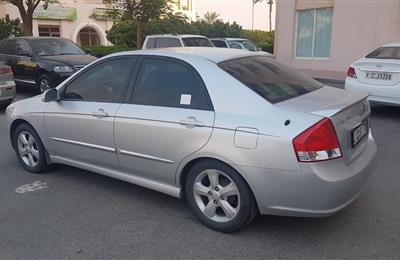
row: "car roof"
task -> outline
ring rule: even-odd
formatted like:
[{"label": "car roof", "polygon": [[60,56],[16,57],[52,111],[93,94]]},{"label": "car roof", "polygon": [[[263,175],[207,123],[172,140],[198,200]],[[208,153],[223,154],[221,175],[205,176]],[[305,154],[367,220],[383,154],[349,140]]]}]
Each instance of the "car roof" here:
[{"label": "car roof", "polygon": [[200,35],[181,34],[157,34],[155,35],[149,35],[146,37],[169,37],[186,38],[196,37],[203,38],[207,38],[207,37]]},{"label": "car roof", "polygon": [[210,38],[210,40],[223,40],[232,41],[236,41],[240,40],[241,41],[245,40],[249,41],[248,39],[244,38]]},{"label": "car roof", "polygon": [[209,60],[215,63],[223,62],[224,61],[239,58],[253,56],[261,56],[274,57],[268,53],[257,53],[235,49],[226,48],[204,47],[178,47],[176,48],[168,48],[154,49],[131,51],[123,52],[112,54],[109,56],[127,55],[131,54],[138,55],[157,55],[183,59],[196,56]]},{"label": "car roof", "polygon": [[397,43],[392,43],[384,45],[382,46],[385,47],[400,47],[400,42],[395,42]]},{"label": "car roof", "polygon": [[10,37],[3,40],[19,39],[30,40],[47,39],[56,39],[69,40],[69,39],[61,37],[57,37],[41,36],[23,36],[19,37]]}]

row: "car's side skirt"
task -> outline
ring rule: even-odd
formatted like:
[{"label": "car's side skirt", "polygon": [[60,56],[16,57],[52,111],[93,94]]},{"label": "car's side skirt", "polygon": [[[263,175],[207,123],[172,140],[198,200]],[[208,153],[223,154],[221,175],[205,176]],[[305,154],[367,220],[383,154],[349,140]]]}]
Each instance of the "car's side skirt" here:
[{"label": "car's side skirt", "polygon": [[177,187],[161,183],[131,175],[126,173],[114,170],[101,167],[95,165],[73,160],[58,156],[51,155],[50,158],[52,163],[57,163],[64,164],[75,167],[94,172],[107,176],[128,182],[134,184],[160,192],[161,192],[174,197],[179,198],[181,197],[181,189]]}]

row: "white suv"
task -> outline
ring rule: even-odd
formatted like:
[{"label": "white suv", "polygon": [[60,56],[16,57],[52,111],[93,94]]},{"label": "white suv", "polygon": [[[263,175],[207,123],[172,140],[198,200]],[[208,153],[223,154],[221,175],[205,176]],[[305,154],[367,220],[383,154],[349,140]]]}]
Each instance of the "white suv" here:
[{"label": "white suv", "polygon": [[187,35],[165,34],[160,35],[151,35],[147,36],[144,42],[142,49],[164,48],[173,47],[214,47],[211,41],[207,38],[203,36],[199,35]]}]

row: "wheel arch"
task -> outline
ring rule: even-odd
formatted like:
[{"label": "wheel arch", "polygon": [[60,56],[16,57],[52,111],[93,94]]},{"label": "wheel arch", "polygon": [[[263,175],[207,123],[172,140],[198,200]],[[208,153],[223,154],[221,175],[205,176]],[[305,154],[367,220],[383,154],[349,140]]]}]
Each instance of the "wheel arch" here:
[{"label": "wheel arch", "polygon": [[193,158],[188,161],[184,163],[182,163],[183,165],[181,168],[177,177],[177,184],[181,189],[181,196],[184,197],[185,195],[185,186],[184,184],[187,176],[191,168],[198,163],[202,161],[206,161],[209,160],[219,162],[224,164],[236,171],[239,175],[244,181],[248,187],[254,198],[255,198],[254,192],[253,191],[252,186],[248,181],[244,174],[242,174],[241,169],[228,160],[211,156],[202,156],[194,158]]},{"label": "wheel arch", "polygon": [[24,124],[24,123],[28,125],[34,129],[35,129],[32,124],[31,124],[27,121],[23,119],[19,118],[15,120],[10,124],[9,131],[10,142],[15,150],[15,145],[13,141],[13,136],[14,138],[15,131],[19,125]]}]

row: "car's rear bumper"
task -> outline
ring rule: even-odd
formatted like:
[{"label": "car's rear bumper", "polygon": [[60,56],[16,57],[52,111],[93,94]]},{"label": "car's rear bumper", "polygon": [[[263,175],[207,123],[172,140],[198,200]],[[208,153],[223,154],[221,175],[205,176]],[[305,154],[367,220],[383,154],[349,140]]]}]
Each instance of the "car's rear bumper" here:
[{"label": "car's rear bumper", "polygon": [[362,83],[355,79],[347,77],[345,83],[345,89],[350,90],[360,90],[370,92],[370,95],[367,100],[377,103],[392,105],[400,105],[400,83],[395,85],[388,86],[382,85],[375,85]]},{"label": "car's rear bumper", "polygon": [[255,195],[259,208],[261,214],[266,214],[292,216],[317,217],[328,216],[333,214],[345,207],[355,200],[365,187],[372,175],[371,166],[377,150],[375,142],[370,134],[364,151],[357,160],[346,166],[342,159],[338,159],[324,162],[314,163],[302,163],[299,171],[282,171],[274,169],[268,169],[249,167],[244,167],[248,181]]},{"label": "car's rear bumper", "polygon": [[5,82],[0,82],[0,103],[4,103],[8,102],[14,98],[16,94],[16,86],[14,81],[7,81]]}]

